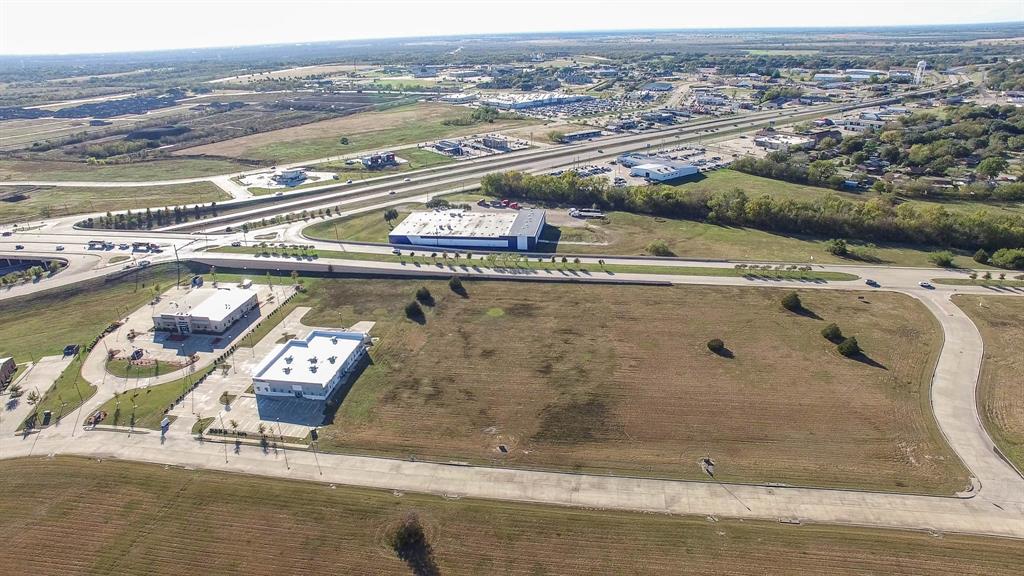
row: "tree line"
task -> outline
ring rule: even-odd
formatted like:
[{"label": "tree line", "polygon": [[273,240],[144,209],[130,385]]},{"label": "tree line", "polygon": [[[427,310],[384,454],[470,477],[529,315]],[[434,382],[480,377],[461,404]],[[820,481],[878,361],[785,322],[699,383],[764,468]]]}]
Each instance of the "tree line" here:
[{"label": "tree line", "polygon": [[136,211],[128,210],[123,213],[115,213],[107,212],[104,216],[92,217],[79,222],[78,226],[84,228],[130,230],[137,230],[157,228],[174,224],[179,224],[201,219],[208,216],[217,217],[219,212],[215,201],[208,205],[197,204],[191,207],[178,206],[153,209],[147,208],[143,211]]},{"label": "tree line", "polygon": [[506,172],[486,175],[480,186],[484,193],[499,197],[529,200],[541,203],[593,206],[597,208],[750,227],[769,231],[827,237],[842,237],[873,241],[933,245],[974,251],[981,247],[992,252],[1005,248],[1024,248],[1024,218],[979,210],[971,212],[951,212],[939,205],[917,206],[905,203],[897,204],[885,197],[876,197],[866,201],[848,200],[835,193],[804,201],[788,198],[774,198],[767,194],[751,197],[740,188],[720,191],[682,190],[667,186],[647,186],[631,188],[611,187],[605,180],[581,177],[568,172],[558,176]]}]

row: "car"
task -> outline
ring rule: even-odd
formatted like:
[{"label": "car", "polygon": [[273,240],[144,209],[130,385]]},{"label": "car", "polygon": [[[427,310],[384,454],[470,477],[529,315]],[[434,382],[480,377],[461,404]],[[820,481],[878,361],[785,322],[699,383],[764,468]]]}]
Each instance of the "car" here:
[{"label": "car", "polygon": [[62,245],[57,245],[56,248],[57,251],[62,251],[66,248]]},{"label": "car", "polygon": [[931,283],[924,281],[922,281],[918,283],[920,287],[928,289],[934,289],[934,287]]},{"label": "car", "polygon": [[598,149],[597,152],[600,153],[604,153],[603,149]]},{"label": "car", "polygon": [[392,254],[397,255],[401,255],[401,250],[399,249],[393,249],[392,252]]},{"label": "car", "polygon": [[411,178],[407,177],[402,181],[406,182],[410,182],[411,180]]},{"label": "car", "polygon": [[276,192],[275,195],[276,196],[278,197],[283,196],[283,192]]},{"label": "car", "polygon": [[3,237],[8,237],[13,235],[13,232],[9,231],[4,231],[2,234]]},{"label": "car", "polygon": [[878,287],[880,286],[878,282],[872,279],[868,279],[864,281],[866,285],[874,287]]},{"label": "car", "polygon": [[126,243],[122,243],[118,245],[118,248],[122,250],[125,250],[130,248],[130,245]]},{"label": "car", "polygon": [[393,190],[390,190],[388,193],[389,195],[393,195],[397,193]]},{"label": "car", "polygon": [[353,180],[351,179],[349,179],[344,183],[348,184],[352,184],[353,182]]},{"label": "car", "polygon": [[138,262],[138,266],[141,267],[146,267],[150,265],[151,263],[150,261],[146,260],[142,260]]},{"label": "car", "polygon": [[15,246],[16,251],[17,250],[22,250],[24,249],[24,245],[19,244]]},{"label": "car", "polygon": [[232,248],[233,247],[239,247],[243,244],[242,243],[238,241],[235,241],[231,243]]}]

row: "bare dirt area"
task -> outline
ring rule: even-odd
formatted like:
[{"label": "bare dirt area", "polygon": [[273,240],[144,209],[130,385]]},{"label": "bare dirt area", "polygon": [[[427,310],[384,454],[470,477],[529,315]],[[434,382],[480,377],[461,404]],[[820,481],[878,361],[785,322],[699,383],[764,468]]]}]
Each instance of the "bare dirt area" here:
[{"label": "bare dirt area", "polygon": [[1019,469],[1024,469],[1024,375],[1024,354],[1021,347],[1024,340],[1024,301],[1018,298],[959,295],[954,297],[954,301],[972,320],[981,332],[985,346],[985,354],[978,393],[980,412],[989,432],[1000,449]]},{"label": "bare dirt area", "polygon": [[[897,575],[1019,574],[1024,563],[1018,541],[895,531],[648,515],[469,500],[454,501],[433,497],[130,463],[58,457],[0,461],[0,476],[6,488],[0,496],[0,558],[6,573],[44,575],[127,574],[506,574],[513,575],[658,574],[751,574],[780,573],[818,575],[878,573]],[[425,531],[430,571],[415,571],[397,556],[388,540],[402,519],[414,513]]]},{"label": "bare dirt area", "polygon": [[[452,293],[445,282],[426,283],[437,300],[419,324],[401,314],[420,282],[350,280],[323,284],[305,324],[329,326],[374,319],[381,343],[372,350],[373,363],[354,384],[322,438],[335,449],[509,465],[690,478],[703,477],[698,461],[708,455],[717,462],[716,477],[725,480],[946,493],[964,489],[967,475],[936,430],[928,405],[928,387],[941,336],[937,323],[918,302],[896,294],[811,291],[800,294],[810,312],[802,316],[785,311],[779,304],[785,290],[713,287],[617,287],[468,282],[466,298]],[[868,357],[856,360],[841,357],[819,331],[833,321],[848,335],[856,335]],[[710,353],[705,343],[720,337],[729,349],[726,358]]]}]

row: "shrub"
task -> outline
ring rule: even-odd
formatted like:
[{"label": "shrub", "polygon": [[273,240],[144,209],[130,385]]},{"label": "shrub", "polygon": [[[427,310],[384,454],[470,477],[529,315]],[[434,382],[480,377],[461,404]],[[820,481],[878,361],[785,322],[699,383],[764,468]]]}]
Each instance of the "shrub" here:
[{"label": "shrub", "polygon": [[407,317],[411,319],[421,319],[424,315],[423,310],[420,305],[417,301],[412,301],[407,304],[406,305],[404,310]]},{"label": "shrub", "polygon": [[421,286],[416,292],[415,296],[417,301],[429,305],[433,302],[433,298],[429,290],[425,286]]},{"label": "shrub", "polygon": [[404,561],[412,570],[413,574],[420,575],[434,575],[439,574],[439,570],[434,561],[431,547],[421,524],[416,514],[411,512],[405,515],[400,523],[390,535],[390,543],[397,556]]},{"label": "shrub", "polygon": [[843,336],[840,328],[835,323],[831,323],[822,330],[821,333],[824,338],[830,341],[837,343],[843,341]]},{"label": "shrub", "polygon": [[1024,248],[1010,249],[1005,248],[996,251],[991,258],[991,264],[998,267],[1002,268],[1019,270],[1024,269]]},{"label": "shrub", "polygon": [[826,244],[826,251],[831,254],[842,257],[848,256],[849,251],[848,246],[845,240],[841,239],[831,239]]},{"label": "shrub", "polygon": [[651,255],[656,256],[674,256],[674,254],[663,240],[655,240],[646,247],[647,252]]},{"label": "shrub", "polygon": [[929,260],[938,267],[948,268],[953,266],[954,255],[948,251],[940,251],[934,253],[929,256]]},{"label": "shrub", "polygon": [[725,349],[724,343],[721,339],[712,339],[707,342],[708,349],[716,354],[721,354]]},{"label": "shrub", "polygon": [[461,281],[458,277],[454,276],[448,282],[449,287],[452,291],[460,294],[464,292],[464,287]]},{"label": "shrub", "polygon": [[784,308],[790,311],[797,312],[803,309],[802,303],[798,295],[794,292],[791,292],[782,298],[781,304]]},{"label": "shrub", "polygon": [[973,259],[977,262],[983,264],[989,263],[990,255],[984,249],[980,249],[974,254]]},{"label": "shrub", "polygon": [[855,337],[853,336],[846,338],[838,344],[837,351],[845,357],[852,357],[861,353],[861,349]]}]

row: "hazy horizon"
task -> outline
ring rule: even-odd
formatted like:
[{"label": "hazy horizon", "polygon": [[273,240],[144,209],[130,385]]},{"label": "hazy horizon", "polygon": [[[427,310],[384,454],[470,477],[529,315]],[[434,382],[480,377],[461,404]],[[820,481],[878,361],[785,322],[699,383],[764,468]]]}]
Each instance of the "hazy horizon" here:
[{"label": "hazy horizon", "polygon": [[[1017,0],[921,2],[916,0],[894,3],[875,0],[837,0],[761,2],[746,0],[643,0],[638,2],[565,0],[558,2],[491,0],[448,0],[427,3],[393,0],[330,2],[305,0],[297,2],[219,0],[206,2],[154,0],[130,2],[120,1],[16,0],[0,3],[0,56],[32,56],[118,53],[440,37],[566,33],[591,33],[793,29],[843,29],[1024,23],[1024,3]],[[359,25],[347,27],[354,17]],[[657,26],[643,25],[656,20]]]}]

